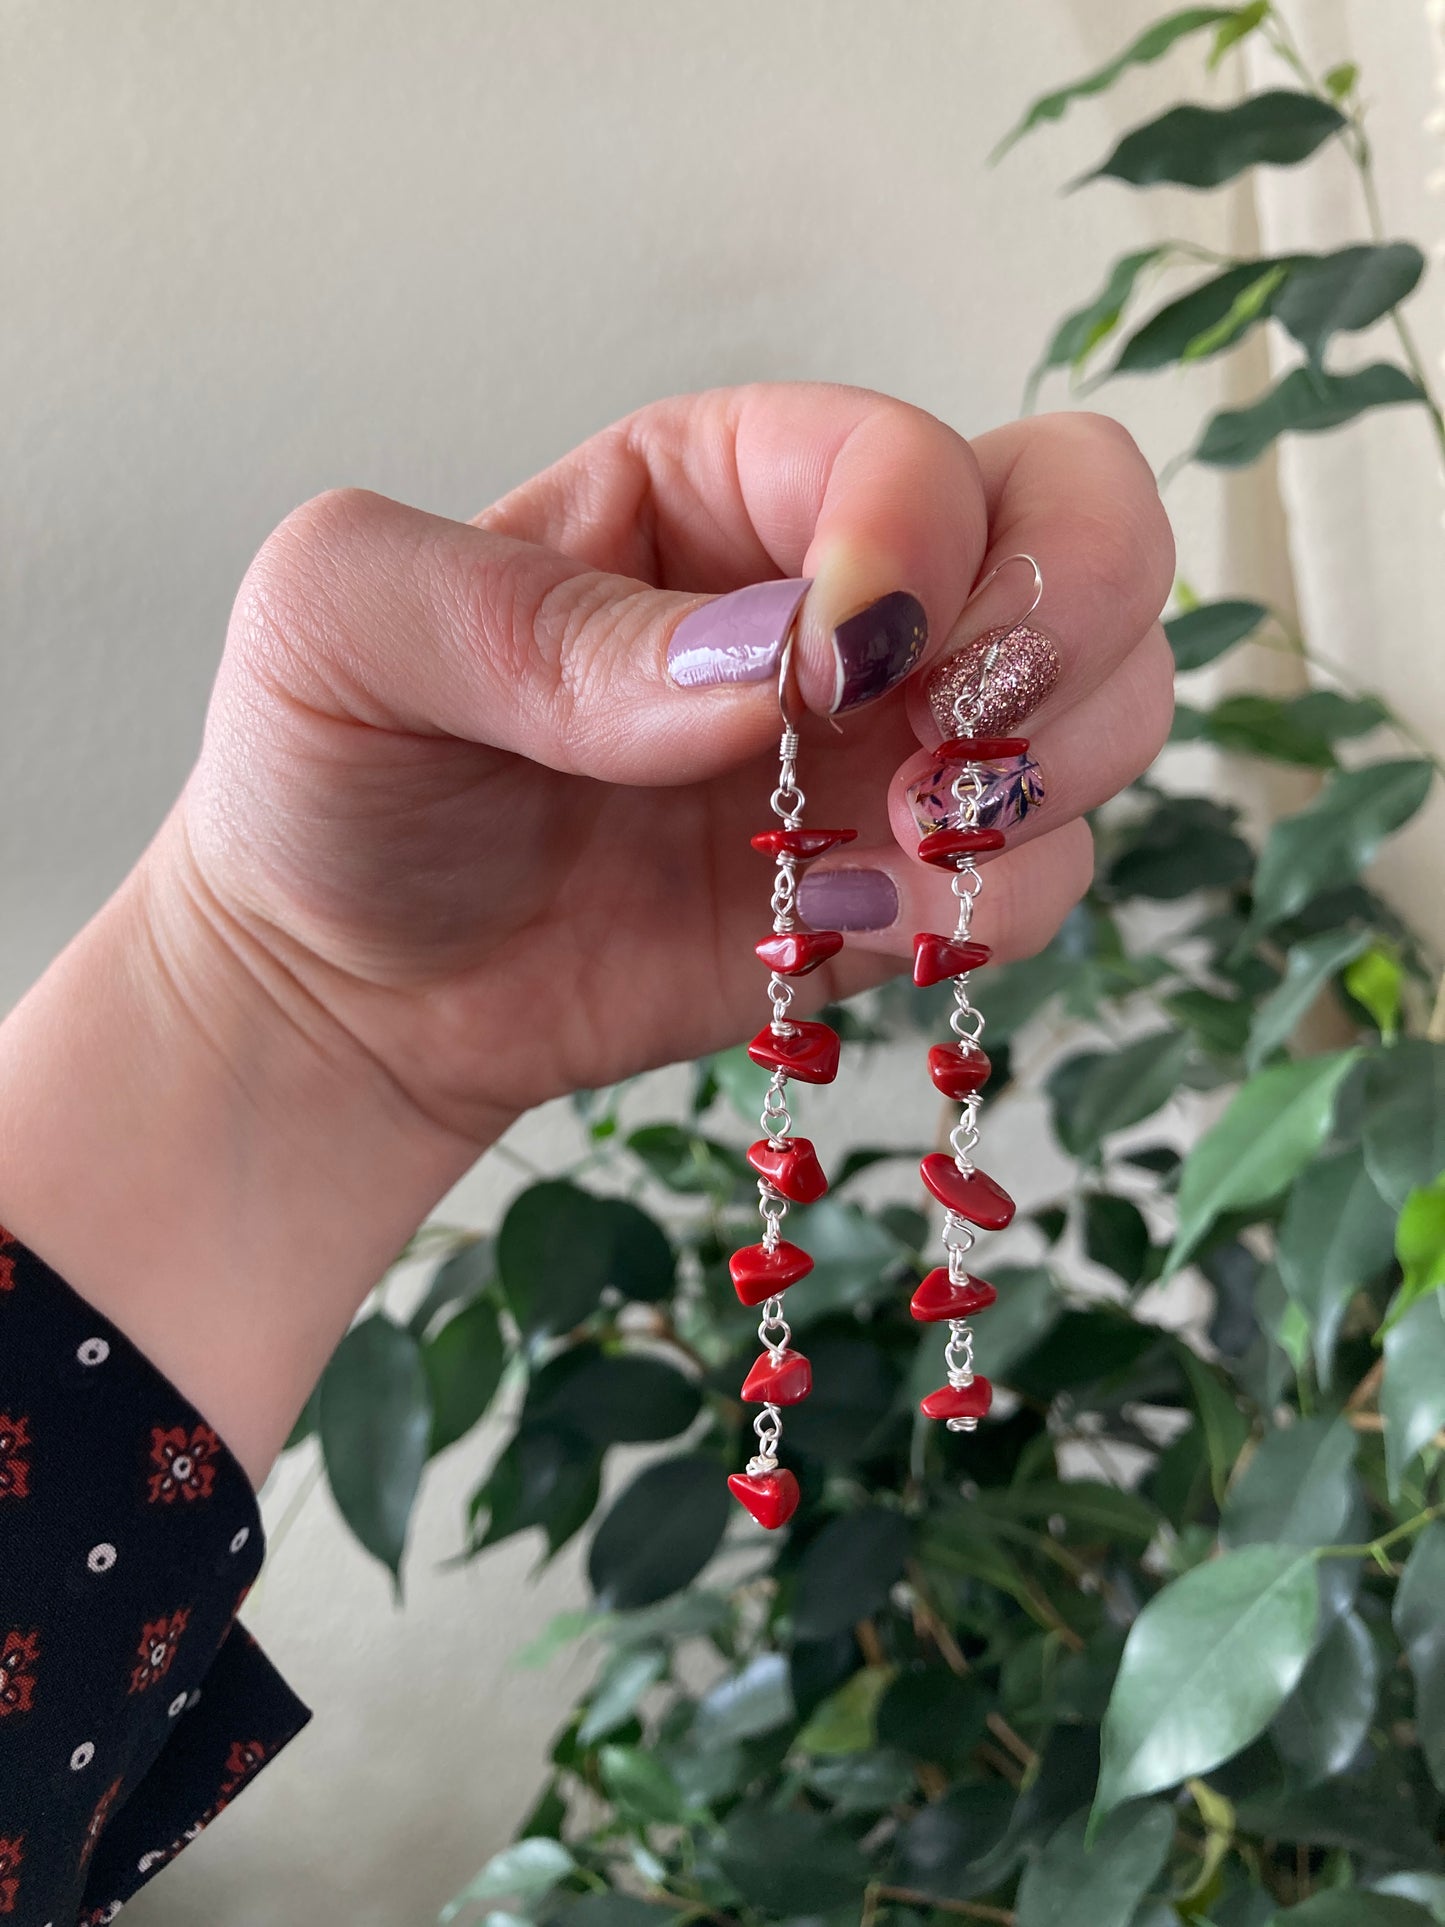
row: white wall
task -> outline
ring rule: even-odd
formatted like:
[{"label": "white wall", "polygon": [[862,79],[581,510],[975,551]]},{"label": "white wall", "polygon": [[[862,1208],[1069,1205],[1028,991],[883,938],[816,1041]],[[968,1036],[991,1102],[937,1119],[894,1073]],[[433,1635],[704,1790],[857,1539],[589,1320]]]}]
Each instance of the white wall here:
[{"label": "white wall", "polygon": [[[262,536],[292,504],[330,483],[359,483],[462,517],[626,408],[662,393],[747,378],[830,377],[896,391],[970,432],[1013,414],[1027,368],[1059,311],[1097,286],[1107,258],[1175,230],[1243,248],[1256,226],[1339,236],[1338,192],[1279,178],[1262,198],[1058,191],[1134,120],[1197,79],[1189,55],[1028,143],[992,173],[982,157],[1026,97],[1096,61],[1161,8],[1135,0],[917,0],[882,8],[872,0],[555,0],[521,7],[498,0],[253,0],[229,9],[182,0],[10,0],[0,19],[0,175],[5,187],[0,695],[0,1006],[16,994],[132,862],[188,768],[235,581]],[[319,1717],[311,1732],[133,1908],[137,1921],[420,1927],[526,1808],[549,1730],[586,1676],[585,1660],[523,1675],[506,1655],[579,1589],[571,1560],[530,1585],[531,1548],[510,1546],[462,1575],[435,1570],[459,1539],[461,1501],[496,1444],[459,1447],[427,1487],[404,1614],[316,1491],[293,1517],[248,1617]],[[1445,746],[1439,491],[1425,437],[1383,424],[1284,461],[1303,604],[1336,656],[1365,666]],[[1374,79],[1386,189],[1407,232],[1426,223],[1428,49],[1416,5],[1316,0],[1310,23],[1337,58],[1359,44]],[[1171,494],[1185,570],[1200,588],[1296,595],[1270,468],[1245,482],[1227,514],[1218,481],[1186,475]],[[1184,447],[1205,408],[1266,378],[1262,344],[1253,366],[1138,382],[1105,397],[1160,462]],[[1438,863],[1420,835],[1391,878],[1445,938]],[[496,1154],[461,1188],[450,1215],[488,1223],[518,1178]],[[872,1070],[870,1111],[912,1138],[914,1077],[885,1062]],[[525,1119],[516,1141],[545,1166],[567,1157],[565,1116]],[[274,1525],[306,1467],[289,1464],[267,1504]],[[1024,1111],[1009,1136],[1032,1159],[1037,1121]],[[1438,295],[1426,331],[1442,346]]]}]

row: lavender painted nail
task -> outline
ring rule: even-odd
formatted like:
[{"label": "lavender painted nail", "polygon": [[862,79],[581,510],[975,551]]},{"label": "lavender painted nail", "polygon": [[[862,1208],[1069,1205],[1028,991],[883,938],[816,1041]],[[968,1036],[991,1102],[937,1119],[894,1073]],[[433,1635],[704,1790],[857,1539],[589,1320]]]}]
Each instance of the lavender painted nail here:
[{"label": "lavender painted nail", "polygon": [[805,873],[798,886],[797,906],[804,921],[815,928],[845,931],[885,930],[897,920],[900,906],[897,887],[887,871],[864,868],[837,868]]},{"label": "lavender painted nail", "polygon": [[880,697],[907,676],[923,654],[929,634],[926,613],[917,598],[900,590],[879,598],[838,625],[833,633],[838,677],[832,711],[847,711]]},{"label": "lavender painted nail", "polygon": [[710,601],[684,617],[675,630],[667,651],[668,671],[674,683],[690,688],[763,682],[776,673],[789,627],[810,585],[810,579],[784,579],[750,585]]}]

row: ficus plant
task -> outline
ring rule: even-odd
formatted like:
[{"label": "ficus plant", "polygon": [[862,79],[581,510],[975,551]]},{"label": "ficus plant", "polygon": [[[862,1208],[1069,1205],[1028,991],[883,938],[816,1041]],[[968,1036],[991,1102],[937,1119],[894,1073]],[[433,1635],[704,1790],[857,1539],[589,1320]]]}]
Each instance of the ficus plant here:
[{"label": "ficus plant", "polygon": [[[803,1500],[787,1531],[765,1536],[729,1500],[723,1475],[748,1457],[751,1415],[734,1396],[757,1342],[727,1278],[727,1254],[755,1236],[755,1179],[740,1154],[766,1082],[739,1047],[697,1065],[687,1113],[623,1130],[615,1092],[577,1098],[592,1148],[576,1173],[522,1190],[491,1240],[431,1226],[406,1256],[437,1260],[422,1301],[403,1319],[385,1290],[341,1345],[306,1416],[337,1503],[362,1543],[399,1574],[409,1513],[427,1464],[498,1406],[510,1433],[470,1504],[465,1555],[530,1532],[549,1556],[584,1532],[594,1607],[559,1621],[524,1659],[585,1636],[599,1659],[523,1828],[443,1914],[474,1926],[904,1927],[966,1918],[1016,1927],[1405,1927],[1445,1919],[1445,1008],[1421,942],[1365,880],[1379,847],[1423,807],[1442,764],[1381,701],[1318,664],[1282,614],[1243,597],[1201,600],[1181,588],[1168,629],[1183,687],[1176,738],[1316,774],[1312,800],[1253,840],[1233,806],[1152,773],[1099,815],[1097,883],[1047,951],[984,979],[994,1107],[1039,1090],[1073,1174],[1065,1193],[1032,1212],[978,1336],[999,1399],[977,1434],[960,1439],[916,1416],[917,1395],[937,1383],[936,1336],[907,1315],[930,1232],[907,1162],[884,1204],[893,1149],[852,1148],[794,1233],[817,1267],[788,1310],[817,1383],[786,1429]],[[1178,104],[1123,137],[1096,177],[1207,188],[1343,146],[1362,183],[1363,234],[1331,253],[1224,259],[1184,237],[1126,257],[1052,334],[1035,377],[1083,384],[1222,356],[1270,322],[1298,353],[1264,395],[1206,421],[1188,460],[1241,469],[1287,434],[1334,431],[1365,411],[1397,406],[1400,435],[1445,431],[1402,306],[1423,274],[1421,252],[1381,230],[1358,74],[1313,74],[1268,1],[1174,13],[1098,72],[1033,104],[1004,147],[1186,41],[1218,56],[1251,34],[1283,56],[1293,82],[1225,107]],[[876,991],[834,1016],[854,1044],[942,1034],[944,992]],[[1305,694],[1198,696],[1197,670],[1263,648],[1303,658]],[[1379,322],[1394,352],[1346,371],[1341,338]],[[622,1486],[603,1474],[614,1447],[635,1448]]]}]

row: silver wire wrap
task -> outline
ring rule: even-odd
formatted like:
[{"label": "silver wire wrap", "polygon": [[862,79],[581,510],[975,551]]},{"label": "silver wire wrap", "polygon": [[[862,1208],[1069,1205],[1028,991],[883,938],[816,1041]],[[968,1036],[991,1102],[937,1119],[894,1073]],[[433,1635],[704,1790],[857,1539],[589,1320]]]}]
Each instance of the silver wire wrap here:
[{"label": "silver wire wrap", "polygon": [[[806,799],[797,781],[798,732],[785,716],[779,747],[779,779],[769,802],[786,830],[798,829]],[[787,1100],[787,1073],[778,1067],[772,1072],[759,1119],[765,1138],[775,1144],[786,1144],[794,1124]],[[780,851],[771,900],[774,933],[785,934],[796,928],[797,857]],[[766,1403],[753,1422],[760,1450],[747,1465],[748,1475],[775,1472],[783,1424],[778,1406]],[[758,1182],[763,1249],[771,1254],[781,1241],[781,1230],[789,1202],[763,1177]],[[757,1334],[776,1365],[792,1338],[779,1295],[773,1295],[765,1303]],[[793,1034],[787,1017],[795,991],[787,979],[775,970],[770,976],[767,993],[772,1007],[771,1029],[778,1037]],[[786,703],[785,680],[780,679],[780,703]]]},{"label": "silver wire wrap", "polygon": [[[974,1227],[957,1212],[947,1211],[942,1234],[950,1285],[958,1287],[968,1282],[967,1258],[978,1240]],[[951,1320],[944,1355],[949,1387],[960,1391],[974,1381],[974,1332],[967,1320]],[[980,1140],[981,1093],[975,1091],[962,1100],[959,1120],[948,1135],[957,1168],[966,1176],[974,1173],[973,1153]],[[1004,640],[1000,637],[988,652],[972,685],[956,697],[952,714],[959,737],[977,735],[987,679]],[[958,907],[954,941],[970,942],[975,903],[983,884],[974,856],[968,855],[953,875],[952,890]],[[962,766],[951,787],[958,810],[958,828],[979,828],[980,804],[987,787],[981,764],[968,763]],[[954,979],[954,1004],[948,1026],[961,1045],[980,1046],[985,1019],[969,998],[968,971]],[[978,1428],[977,1418],[955,1417],[945,1421],[947,1431],[973,1434]]]}]

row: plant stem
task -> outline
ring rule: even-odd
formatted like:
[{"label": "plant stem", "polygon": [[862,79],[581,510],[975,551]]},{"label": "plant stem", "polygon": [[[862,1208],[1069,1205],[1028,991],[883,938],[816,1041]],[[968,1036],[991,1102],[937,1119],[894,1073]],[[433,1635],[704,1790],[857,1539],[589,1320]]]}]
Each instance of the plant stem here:
[{"label": "plant stem", "polygon": [[1404,1538],[1413,1536],[1445,1513],[1445,1505],[1436,1505],[1425,1509],[1413,1518],[1370,1542],[1360,1545],[1327,1546],[1319,1549],[1319,1556],[1323,1558],[1369,1558],[1379,1560],[1389,1546]]}]

